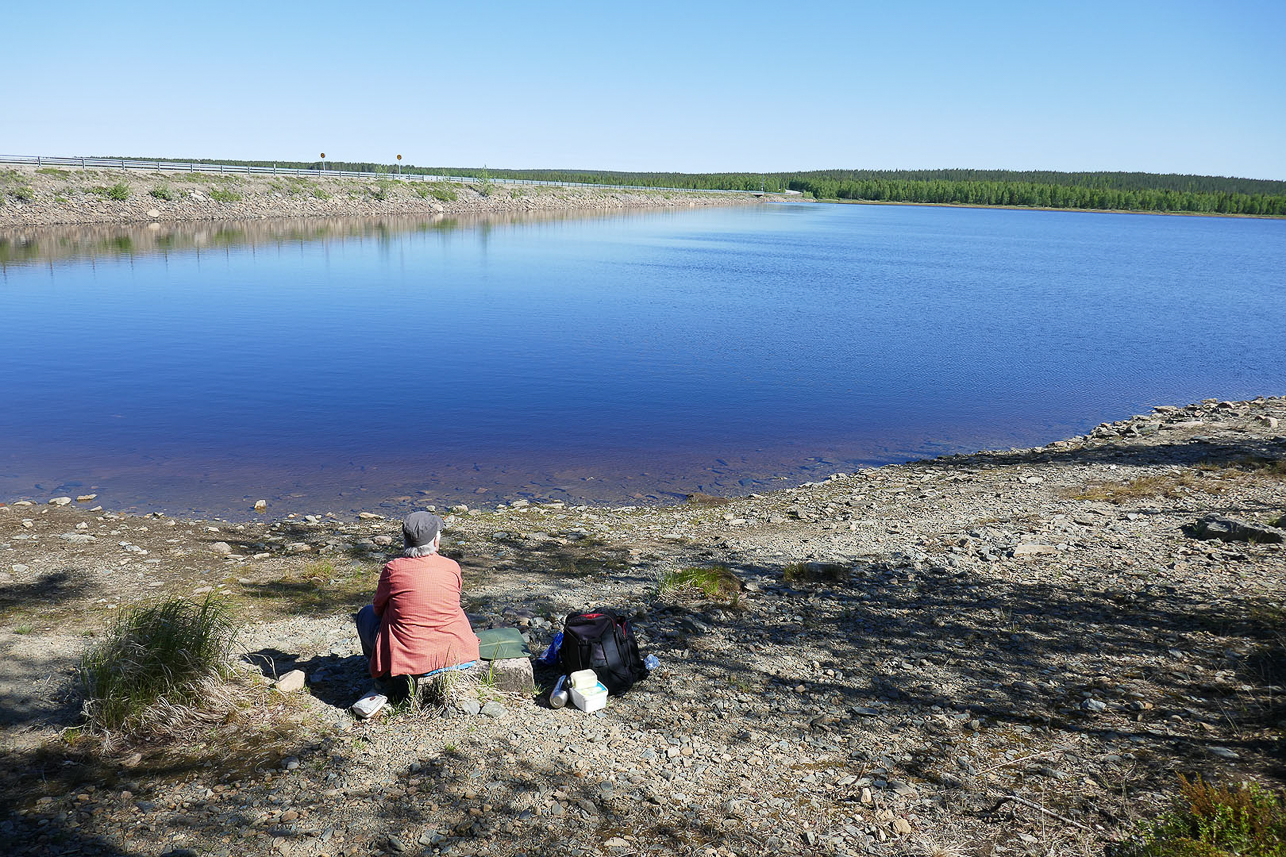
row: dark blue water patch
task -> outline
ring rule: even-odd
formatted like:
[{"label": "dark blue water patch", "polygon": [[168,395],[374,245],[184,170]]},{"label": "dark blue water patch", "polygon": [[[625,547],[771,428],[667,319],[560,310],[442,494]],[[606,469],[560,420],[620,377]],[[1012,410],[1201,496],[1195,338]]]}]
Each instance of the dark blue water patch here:
[{"label": "dark blue water patch", "polygon": [[740,494],[857,466],[957,451],[1044,443],[1156,405],[1281,392],[1286,224],[1282,221],[910,207],[795,205],[510,222],[379,221],[212,225],[164,230],[49,231],[1,241],[0,308],[6,339],[0,377],[0,498],[36,497],[73,482],[92,486],[114,507],[235,515],[263,496],[278,510],[360,509],[374,502],[549,496],[589,502],[664,501],[692,490]]}]

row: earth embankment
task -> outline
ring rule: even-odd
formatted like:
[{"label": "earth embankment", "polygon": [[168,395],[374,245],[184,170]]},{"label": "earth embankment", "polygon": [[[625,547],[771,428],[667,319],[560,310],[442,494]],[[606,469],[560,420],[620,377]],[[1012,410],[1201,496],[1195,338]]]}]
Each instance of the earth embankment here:
[{"label": "earth embankment", "polygon": [[39,168],[21,166],[0,170],[0,228],[66,224],[129,223],[276,218],[467,215],[721,206],[757,204],[765,199],[748,194],[507,184],[499,181],[482,184],[431,182],[391,175],[383,178],[351,178],[286,171],[277,175],[168,171],[147,172],[103,169]]}]

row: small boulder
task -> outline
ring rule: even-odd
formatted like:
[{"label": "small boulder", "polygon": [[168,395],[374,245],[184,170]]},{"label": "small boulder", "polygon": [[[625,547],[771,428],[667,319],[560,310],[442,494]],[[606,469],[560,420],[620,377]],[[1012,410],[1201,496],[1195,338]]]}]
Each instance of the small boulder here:
[{"label": "small boulder", "polygon": [[1049,545],[1025,543],[1016,546],[1013,550],[1013,556],[1016,558],[1021,558],[1053,554],[1057,552],[1056,547]]},{"label": "small boulder", "polygon": [[232,554],[232,547],[226,542],[220,541],[212,544],[211,548],[214,553],[225,556]]},{"label": "small boulder", "polygon": [[59,506],[64,506],[69,504],[72,502],[72,498],[68,496],[54,497],[48,501],[48,505]]},{"label": "small boulder", "polygon": [[281,676],[273,685],[274,689],[283,693],[292,693],[303,689],[306,682],[306,675],[304,671],[296,669],[288,672]]},{"label": "small boulder", "polygon": [[267,500],[259,499],[254,504],[254,511],[258,512],[262,512],[266,510],[267,506]]},{"label": "small boulder", "polygon": [[1277,527],[1215,515],[1207,515],[1197,521],[1189,528],[1190,534],[1199,539],[1264,543],[1282,543],[1286,534],[1286,530]]},{"label": "small boulder", "polygon": [[529,658],[520,657],[518,658],[502,659],[482,663],[476,668],[497,690],[521,693],[529,692],[535,685],[532,663]]}]

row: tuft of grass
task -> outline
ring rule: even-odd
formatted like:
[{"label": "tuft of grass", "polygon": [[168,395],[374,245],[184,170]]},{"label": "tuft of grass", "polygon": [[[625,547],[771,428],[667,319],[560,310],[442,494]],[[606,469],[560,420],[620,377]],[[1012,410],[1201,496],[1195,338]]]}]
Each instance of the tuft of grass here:
[{"label": "tuft of grass", "polygon": [[229,189],[219,188],[210,188],[208,192],[208,196],[215,201],[222,203],[233,203],[241,201],[242,195]]},{"label": "tuft of grass", "polygon": [[328,200],[331,198],[331,194],[323,188],[319,186],[313,186],[310,190],[310,194],[313,198],[321,200]]},{"label": "tuft of grass", "polygon": [[124,182],[119,182],[111,186],[97,186],[89,188],[88,191],[105,198],[120,201],[127,200],[131,194],[130,188]]},{"label": "tuft of grass", "polygon": [[162,184],[150,190],[149,195],[157,199],[168,201],[174,200],[177,194],[167,185]]},{"label": "tuft of grass", "polygon": [[85,697],[84,712],[91,727],[103,731],[117,730],[131,732],[148,728],[158,720],[171,723],[182,717],[186,710],[198,710],[211,700],[212,686],[229,674],[231,649],[238,631],[223,603],[209,598],[198,605],[184,599],[173,599],[152,606],[138,607],[122,612],[103,640],[87,650],[80,662],[78,672]]},{"label": "tuft of grass", "polygon": [[367,187],[367,191],[374,200],[384,201],[392,197],[395,186],[394,182],[390,180],[379,180],[376,185]]},{"label": "tuft of grass", "polygon": [[1135,500],[1156,498],[1177,499],[1191,490],[1200,490],[1209,493],[1217,493],[1225,487],[1215,482],[1207,483],[1197,477],[1193,472],[1187,471],[1177,475],[1167,474],[1143,476],[1126,483],[1108,482],[1094,483],[1068,493],[1068,498],[1076,500],[1120,504]]},{"label": "tuft of grass", "polygon": [[1259,456],[1245,456],[1234,461],[1224,462],[1202,462],[1195,467],[1181,472],[1142,476],[1126,483],[1108,482],[1095,483],[1065,494],[1071,499],[1121,504],[1129,501],[1156,498],[1177,499],[1191,492],[1220,494],[1236,483],[1265,478],[1286,481],[1286,460]]},{"label": "tuft of grass", "polygon": [[782,572],[783,581],[788,583],[811,582],[839,582],[847,579],[849,575],[849,569],[842,564],[830,563],[813,563],[794,562],[784,566]]},{"label": "tuft of grass", "polygon": [[1200,777],[1192,782],[1179,775],[1180,792],[1171,811],[1144,825],[1122,846],[1114,852],[1115,857],[1286,857],[1286,790],[1266,789],[1254,783],[1243,783],[1233,787],[1207,785]]},{"label": "tuft of grass", "polygon": [[430,183],[422,182],[411,184],[412,189],[423,199],[431,196],[440,201],[455,201],[457,197],[456,193],[448,186],[442,183]]},{"label": "tuft of grass", "polygon": [[1238,459],[1223,469],[1240,471],[1245,474],[1251,474],[1281,480],[1286,480],[1286,459],[1252,455]]},{"label": "tuft of grass", "polygon": [[9,195],[15,199],[22,202],[31,202],[34,198],[34,190],[28,186],[20,186],[10,190]]},{"label": "tuft of grass", "polygon": [[67,171],[58,168],[50,167],[45,167],[35,170],[37,174],[61,177],[65,177],[68,175]]},{"label": "tuft of grass", "polygon": [[18,635],[25,635],[33,633],[35,629],[33,624],[28,623],[24,623],[17,626],[13,629],[13,632]]},{"label": "tuft of grass", "polygon": [[275,605],[283,615],[328,615],[341,610],[352,610],[369,601],[373,594],[378,580],[379,565],[354,561],[338,567],[328,558],[314,561],[275,580],[242,584],[242,594],[261,603]]},{"label": "tuft of grass", "polygon": [[717,565],[709,567],[691,567],[666,573],[661,579],[659,589],[661,594],[676,590],[693,589],[701,590],[708,597],[721,600],[734,598],[741,592],[741,583],[732,571],[725,566]]}]

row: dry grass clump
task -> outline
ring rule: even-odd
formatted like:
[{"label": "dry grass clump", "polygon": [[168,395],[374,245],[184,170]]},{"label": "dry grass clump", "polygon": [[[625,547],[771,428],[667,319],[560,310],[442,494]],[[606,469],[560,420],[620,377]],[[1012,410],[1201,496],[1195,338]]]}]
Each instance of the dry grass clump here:
[{"label": "dry grass clump", "polygon": [[697,589],[708,597],[720,600],[735,598],[741,592],[741,582],[727,566],[716,565],[708,567],[691,567],[668,572],[661,578],[659,589],[661,594],[676,590]]},{"label": "dry grass clump", "polygon": [[1125,483],[1111,482],[1097,482],[1069,492],[1068,497],[1076,500],[1120,504],[1135,500],[1160,498],[1177,499],[1194,490],[1199,490],[1208,493],[1217,493],[1224,487],[1215,483],[1205,483],[1189,470],[1176,475],[1169,474],[1142,476]]},{"label": "dry grass clump", "polygon": [[237,631],[224,605],[208,598],[199,605],[180,598],[122,612],[103,640],[85,651],[78,671],[85,698],[83,711],[91,728],[103,732],[172,734],[188,725],[220,718],[231,702],[224,681],[230,671],[232,647]]},{"label": "dry grass clump", "polygon": [[[449,670],[428,678],[419,679],[414,690],[407,684],[407,695],[400,699],[390,696],[390,700],[397,704],[408,703],[414,711],[424,706],[436,710],[461,708],[466,700],[475,699],[481,704],[491,701],[514,702],[531,695],[501,689],[497,682],[493,663],[485,662],[485,667],[480,665],[464,670]],[[531,694],[537,690],[532,687]]]},{"label": "dry grass clump", "polygon": [[1259,456],[1245,456],[1234,461],[1220,462],[1205,462],[1179,472],[1142,476],[1125,483],[1115,482],[1096,482],[1079,489],[1073,489],[1065,495],[1071,499],[1119,504],[1134,500],[1161,498],[1166,499],[1178,499],[1189,493],[1220,494],[1233,485],[1264,478],[1279,480],[1286,479],[1286,460]]},{"label": "dry grass clump", "polygon": [[1266,789],[1254,783],[1243,783],[1233,787],[1208,785],[1199,777],[1192,782],[1180,775],[1180,793],[1172,810],[1142,827],[1130,840],[1114,852],[1115,857],[1286,857],[1286,790]]}]

